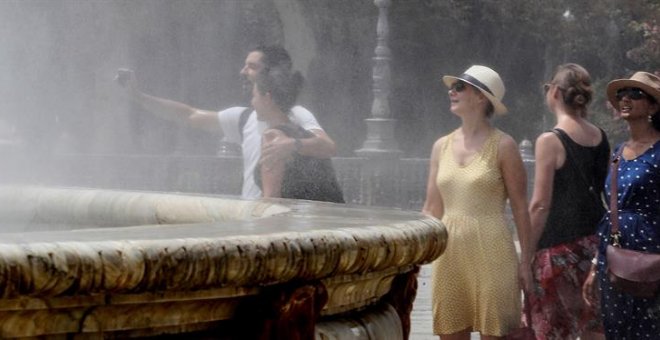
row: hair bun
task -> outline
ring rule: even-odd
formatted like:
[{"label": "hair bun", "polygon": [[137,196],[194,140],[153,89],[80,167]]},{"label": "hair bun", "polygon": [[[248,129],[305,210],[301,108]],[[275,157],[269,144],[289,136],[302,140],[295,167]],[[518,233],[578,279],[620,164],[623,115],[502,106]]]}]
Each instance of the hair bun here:
[{"label": "hair bun", "polygon": [[580,106],[582,106],[586,105],[587,101],[587,100],[583,94],[577,94],[574,98],[574,103]]}]

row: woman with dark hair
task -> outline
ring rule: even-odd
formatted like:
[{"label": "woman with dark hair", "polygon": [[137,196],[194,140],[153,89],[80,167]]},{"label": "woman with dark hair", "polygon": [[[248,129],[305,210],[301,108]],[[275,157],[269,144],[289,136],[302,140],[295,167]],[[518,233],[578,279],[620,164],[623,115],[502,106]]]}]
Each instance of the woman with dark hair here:
[{"label": "woman with dark hair", "polygon": [[[605,191],[608,202],[613,189],[617,194],[615,198],[619,235],[618,240],[621,248],[650,253],[660,254],[660,78],[653,74],[645,72],[636,72],[631,78],[614,80],[607,85],[607,96],[610,103],[619,111],[629,128],[629,139],[615,148],[613,160],[610,170],[618,173],[613,179],[611,172],[605,182]],[[613,286],[608,277],[607,272],[608,265],[605,250],[612,240],[611,235],[612,223],[609,212],[599,226],[598,232],[600,240],[597,255],[594,260],[590,275],[583,287],[583,294],[586,301],[593,304],[597,301],[595,285],[596,275],[601,290],[600,301],[606,337],[610,339],[660,339],[660,292],[656,291],[652,298],[636,297]]]},{"label": "woman with dark hair", "polygon": [[604,131],[587,121],[588,107],[593,95],[589,73],[578,64],[565,64],[558,67],[551,81],[544,86],[546,104],[557,120],[553,130],[541,134],[536,140],[534,190],[530,205],[531,230],[529,243],[534,258],[523,258],[522,263],[530,263],[534,280],[533,290],[527,294],[532,323],[537,339],[585,339],[602,338],[596,331],[601,332],[599,313],[581,301],[582,286],[588,275],[591,261],[597,248],[596,228],[605,211],[600,199],[606,174],[609,155],[609,145]]},{"label": "woman with dark hair", "polygon": [[[263,197],[278,197],[344,203],[343,195],[336,178],[335,172],[330,159],[322,159],[300,155],[296,151],[290,158],[283,160],[269,163],[269,166],[260,166],[255,173],[255,179],[263,191]],[[297,97],[303,82],[302,75],[298,72],[292,72],[286,67],[272,67],[264,70],[256,78],[253,88],[252,105],[256,111],[258,120],[266,122],[268,127],[264,132],[262,138],[262,146],[273,142],[280,138],[294,138],[298,149],[302,144],[301,139],[314,137],[312,133],[295,124],[290,120],[289,113]]]}]

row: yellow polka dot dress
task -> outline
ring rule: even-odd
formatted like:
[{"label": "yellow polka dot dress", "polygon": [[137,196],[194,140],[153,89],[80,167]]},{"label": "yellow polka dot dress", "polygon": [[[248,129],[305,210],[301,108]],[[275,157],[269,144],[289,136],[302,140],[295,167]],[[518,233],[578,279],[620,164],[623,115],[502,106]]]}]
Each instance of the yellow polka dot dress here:
[{"label": "yellow polka dot dress", "polygon": [[456,162],[452,152],[453,133],[446,140],[440,151],[438,172],[436,180],[444,205],[444,215],[442,219],[448,231],[447,249],[433,264],[432,284],[433,328],[435,334],[450,334],[469,328],[484,335],[501,336],[507,334],[509,330],[519,325],[521,297],[517,277],[518,261],[510,229],[507,225],[505,217],[506,192],[501,173],[497,164],[497,147],[503,132],[493,128],[480,152],[468,164],[461,166]]}]

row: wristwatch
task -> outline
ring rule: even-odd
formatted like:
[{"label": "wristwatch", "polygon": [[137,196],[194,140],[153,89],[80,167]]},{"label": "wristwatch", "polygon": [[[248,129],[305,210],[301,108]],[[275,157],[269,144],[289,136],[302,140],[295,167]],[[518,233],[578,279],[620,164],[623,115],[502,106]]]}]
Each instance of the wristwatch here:
[{"label": "wristwatch", "polygon": [[297,138],[294,138],[294,150],[295,152],[299,152],[303,145],[302,144],[301,140]]}]

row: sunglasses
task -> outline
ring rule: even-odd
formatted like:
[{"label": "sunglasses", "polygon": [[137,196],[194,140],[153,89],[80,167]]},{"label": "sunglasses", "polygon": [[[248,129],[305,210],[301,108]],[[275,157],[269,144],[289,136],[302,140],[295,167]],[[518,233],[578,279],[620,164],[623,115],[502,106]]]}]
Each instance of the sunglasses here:
[{"label": "sunglasses", "polygon": [[543,88],[543,92],[546,93],[548,92],[552,84],[548,83],[547,83],[545,84],[544,84],[542,88]]},{"label": "sunglasses", "polygon": [[626,97],[633,100],[639,100],[645,98],[649,97],[648,96],[644,91],[639,88],[623,88],[616,91],[616,99],[619,101]]},{"label": "sunglasses", "polygon": [[467,86],[463,81],[456,81],[450,86],[450,90],[452,90],[456,92],[461,92],[465,90]]}]

